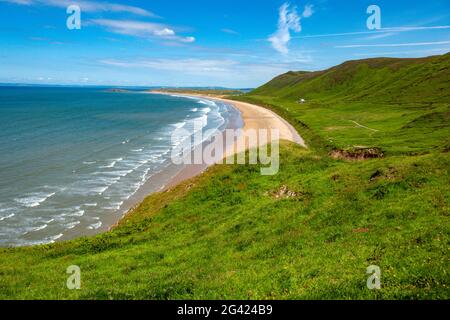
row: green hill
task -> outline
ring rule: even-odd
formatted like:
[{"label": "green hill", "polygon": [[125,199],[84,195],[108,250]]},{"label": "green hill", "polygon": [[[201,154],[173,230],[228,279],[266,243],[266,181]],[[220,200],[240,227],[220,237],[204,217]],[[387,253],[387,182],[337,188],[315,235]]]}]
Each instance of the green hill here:
[{"label": "green hill", "polygon": [[268,95],[293,100],[303,98],[307,100],[315,100],[329,102],[340,99],[347,101],[361,101],[399,103],[425,102],[430,103],[445,103],[450,101],[450,93],[448,89],[450,78],[450,52],[447,55],[413,59],[377,58],[364,60],[350,61],[324,71],[312,72],[289,72],[279,76],[252,92],[253,95]]},{"label": "green hill", "polygon": [[[280,113],[294,124],[303,128],[303,134],[313,139],[313,148],[324,147],[328,152],[334,149],[350,150],[359,146],[382,148],[384,154],[391,155],[418,154],[426,153],[432,150],[447,150],[450,146],[448,123],[450,119],[450,53],[445,55],[416,59],[379,58],[364,60],[350,61],[324,71],[312,72],[289,72],[279,76],[248,94],[237,99],[260,103]],[[299,99],[305,99],[305,103],[299,103]]]},{"label": "green hill", "polygon": [[[280,150],[280,172],[273,176],[260,176],[259,165],[219,165],[211,167],[205,173],[166,192],[151,195],[112,231],[93,237],[35,247],[0,249],[0,297],[4,299],[32,298],[127,299],[153,298],[158,299],[351,299],[446,299],[450,298],[448,267],[450,177],[449,136],[449,54],[443,56],[420,59],[375,59],[349,62],[322,72],[290,72],[247,94],[234,98],[266,105],[292,123],[306,140],[309,150],[283,141]],[[66,268],[71,265],[80,266],[82,286],[80,290],[68,290]],[[366,269],[371,264],[381,268],[381,290],[368,290]],[[307,99],[305,103],[298,103],[299,98]]]}]

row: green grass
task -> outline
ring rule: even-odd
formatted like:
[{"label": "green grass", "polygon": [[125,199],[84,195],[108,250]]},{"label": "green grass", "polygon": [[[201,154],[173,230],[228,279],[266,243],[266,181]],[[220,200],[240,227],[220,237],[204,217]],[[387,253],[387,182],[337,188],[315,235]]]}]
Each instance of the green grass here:
[{"label": "green grass", "polygon": [[[374,146],[379,147],[388,155],[411,155],[432,152],[439,152],[450,148],[449,130],[450,116],[450,104],[436,104],[432,106],[417,104],[404,105],[392,104],[377,104],[369,102],[347,102],[337,101],[331,105],[323,105],[312,102],[301,104],[296,102],[275,97],[252,95],[246,95],[235,99],[237,99],[263,105],[281,114],[300,130],[304,137],[309,140],[312,148],[317,150],[321,148],[329,151],[333,149],[346,149],[361,146],[370,147]],[[359,127],[354,121],[361,125],[371,129]]]},{"label": "green grass", "polygon": [[[307,97],[307,104],[298,104],[294,89],[287,89],[289,83],[276,81],[249,94],[235,98],[268,106],[291,122],[306,140],[309,150],[284,141],[280,149],[280,172],[273,176],[261,176],[258,165],[220,165],[211,167],[202,175],[185,182],[169,191],[151,195],[112,231],[93,237],[28,248],[0,249],[0,298],[7,299],[149,299],[446,299],[450,298],[448,267],[449,233],[450,166],[447,86],[442,96],[432,96],[436,93],[423,91],[417,100],[407,102],[388,99],[350,98],[343,88],[359,85],[353,81],[364,81],[364,77],[349,71],[341,76],[348,80],[332,86],[323,79],[324,91]],[[335,160],[328,155],[331,150],[352,148],[356,146],[380,147],[385,153],[384,158],[361,161]],[[65,269],[70,265],[80,265],[82,285],[81,290],[67,290]],[[366,286],[366,268],[373,263],[381,268],[381,290],[369,290]],[[389,67],[392,72],[404,72],[403,68],[427,70],[428,58],[417,61],[398,61]],[[327,75],[325,71],[316,74],[300,73],[287,74],[289,78],[301,76],[295,82],[317,81],[315,77]],[[370,67],[386,69],[386,62],[372,62]],[[275,196],[285,189],[293,192],[293,197]],[[406,83],[412,83],[417,75],[409,72],[411,79],[401,79]],[[358,127],[349,120],[355,121],[376,131]],[[367,68],[353,61],[355,71]],[[279,94],[290,91],[294,96]]]},{"label": "green grass", "polygon": [[[0,252],[0,298],[51,298],[116,299],[241,298],[246,299],[269,298],[448,298],[448,227],[449,197],[448,176],[449,158],[447,154],[417,156],[406,159],[399,157],[347,164],[286,143],[281,148],[281,170],[276,176],[261,176],[257,166],[217,166],[209,169],[207,173],[170,191],[151,196],[113,231],[99,236],[32,248],[5,249]],[[366,289],[366,267],[372,264],[380,265],[382,272],[382,290],[374,291]],[[73,264],[80,265],[82,272],[82,290],[65,289],[66,267]],[[284,185],[297,193],[295,197],[277,199],[272,195]]]},{"label": "green grass", "polygon": [[[360,146],[379,147],[388,155],[411,155],[450,149],[449,129],[450,115],[450,53],[445,55],[418,59],[379,58],[347,62],[327,70],[316,72],[289,72],[279,76],[249,94],[237,97],[236,99],[262,104],[281,114],[302,132],[316,150],[321,148],[329,151],[333,149],[349,149]],[[304,104],[299,103],[299,99],[306,99]]]},{"label": "green grass", "polygon": [[325,104],[333,103],[337,101],[345,101],[349,102],[368,101],[379,103],[399,104],[424,103],[430,104],[437,103],[448,103],[450,99],[450,93],[448,89],[450,78],[450,52],[445,55],[416,59],[377,58],[363,60],[349,61],[324,71],[312,72],[289,72],[279,76],[253,91],[254,95],[278,97],[287,100],[296,100],[303,98],[309,101],[313,100]]}]

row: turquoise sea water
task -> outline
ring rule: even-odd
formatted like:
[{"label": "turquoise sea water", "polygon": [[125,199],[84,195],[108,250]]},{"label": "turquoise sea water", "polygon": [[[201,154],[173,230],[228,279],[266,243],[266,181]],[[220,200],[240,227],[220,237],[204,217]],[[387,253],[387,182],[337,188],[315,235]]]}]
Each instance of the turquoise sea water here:
[{"label": "turquoise sea water", "polygon": [[23,245],[53,242],[70,232],[74,235],[84,234],[105,228],[105,220],[118,220],[126,210],[124,203],[155,175],[171,165],[170,152],[177,142],[171,141],[171,136],[174,130],[181,127],[193,133],[193,121],[202,119],[205,129],[225,127],[234,109],[229,105],[202,99],[189,99],[184,97],[149,94],[142,92],[112,93],[100,88],[49,88],[27,87],[0,87],[0,245]]}]

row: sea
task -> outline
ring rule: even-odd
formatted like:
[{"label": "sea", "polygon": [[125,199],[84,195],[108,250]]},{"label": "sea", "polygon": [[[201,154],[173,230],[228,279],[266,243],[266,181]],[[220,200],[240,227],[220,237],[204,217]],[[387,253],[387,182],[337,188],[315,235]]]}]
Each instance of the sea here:
[{"label": "sea", "polygon": [[171,151],[182,141],[171,138],[175,130],[180,128],[193,135],[201,120],[203,130],[223,130],[239,117],[239,112],[231,105],[213,100],[187,96],[154,94],[141,90],[118,92],[101,88],[77,87],[0,87],[0,246],[18,246],[43,244],[101,232],[106,230],[123,216],[139,199],[132,200],[137,193],[146,194],[161,190],[170,178],[177,174],[181,166],[174,166],[171,160]]}]

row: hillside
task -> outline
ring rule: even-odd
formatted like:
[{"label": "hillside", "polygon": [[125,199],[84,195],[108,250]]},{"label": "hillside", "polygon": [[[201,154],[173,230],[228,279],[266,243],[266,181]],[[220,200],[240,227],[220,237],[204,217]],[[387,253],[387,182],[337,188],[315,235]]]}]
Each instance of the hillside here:
[{"label": "hillside", "polygon": [[427,103],[444,103],[450,101],[450,93],[448,89],[450,78],[450,52],[446,55],[414,59],[378,58],[363,60],[349,61],[324,71],[312,72],[289,72],[279,76],[252,92],[253,95],[274,96],[284,99],[294,100],[302,98],[309,100],[315,100],[323,102],[331,102],[335,100],[398,103],[412,103],[416,102]]},{"label": "hillside", "polygon": [[[449,54],[443,56],[420,59],[375,59],[349,62],[322,72],[290,72],[249,93],[234,98],[260,104],[272,109],[294,125],[307,142],[308,150],[284,141],[280,149],[280,172],[273,176],[260,176],[259,165],[215,165],[204,173],[166,192],[151,195],[112,231],[93,237],[35,247],[0,249],[0,298],[101,299],[368,299],[446,299],[450,297],[448,267],[450,194],[449,117],[450,109]],[[66,268],[70,265],[81,266],[82,290],[68,290]],[[374,264],[381,268],[381,290],[368,290],[366,268]],[[360,150],[380,150],[374,158],[357,161],[350,156]],[[348,152],[349,158],[334,157],[336,151]],[[306,98],[305,104],[298,103],[298,98]]]},{"label": "hillside", "polygon": [[[314,140],[313,147],[324,149],[328,152],[335,150],[352,150],[359,147],[380,148],[383,155],[423,154],[431,151],[448,150],[450,146],[449,130],[450,112],[450,53],[445,55],[416,59],[379,58],[364,60],[350,61],[324,71],[314,72],[289,72],[279,76],[248,94],[236,99],[262,104],[281,114],[295,125],[303,128],[303,134]],[[299,103],[299,99],[305,99],[305,103]]]}]

